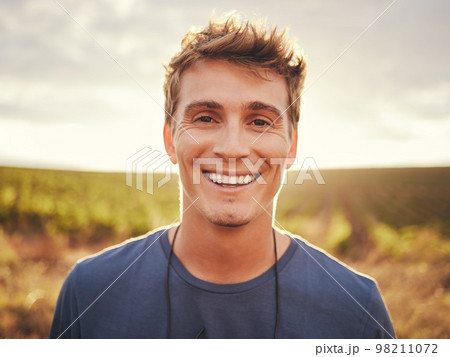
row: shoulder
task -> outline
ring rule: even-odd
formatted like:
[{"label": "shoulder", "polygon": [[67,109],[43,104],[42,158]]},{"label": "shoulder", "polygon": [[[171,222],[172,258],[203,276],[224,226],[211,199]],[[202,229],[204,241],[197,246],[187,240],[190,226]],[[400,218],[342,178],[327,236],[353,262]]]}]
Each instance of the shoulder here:
[{"label": "shoulder", "polygon": [[[291,236],[296,247],[296,250],[288,266],[288,278],[293,290],[304,297],[325,309],[346,311],[348,313],[360,313],[373,304],[373,300],[378,292],[378,287],[374,279],[351,268],[344,263],[329,254],[323,250],[311,244],[302,238],[297,236]],[[358,304],[360,308],[355,310]]]},{"label": "shoulder", "polygon": [[316,311],[315,318],[321,319],[319,311],[323,313],[323,317],[331,328],[335,325],[328,319],[331,315],[335,323],[336,331],[351,336],[357,336],[373,338],[380,337],[390,337],[395,336],[387,309],[378,288],[376,281],[371,277],[356,271],[323,250],[311,244],[299,236],[290,235],[297,248],[288,267],[288,277],[293,294],[301,297],[303,301],[308,301],[314,311]]},{"label": "shoulder", "polygon": [[[357,271],[322,249],[308,242],[300,236],[290,234],[293,241],[297,246],[296,252],[294,258],[294,269],[306,269],[309,275],[322,279],[322,283],[329,282],[334,282],[335,285],[341,288],[348,288],[359,293],[371,294],[373,289],[376,288],[376,282],[372,277]],[[326,286],[328,284],[321,284]]]},{"label": "shoulder", "polygon": [[75,283],[80,283],[84,284],[91,283],[98,283],[102,281],[111,281],[112,278],[117,278],[129,271],[133,272],[151,264],[158,262],[161,255],[164,254],[159,243],[160,239],[164,238],[167,231],[166,226],[147,233],[141,236],[129,239],[120,244],[109,247],[95,254],[83,258],[76,263],[68,277]]},{"label": "shoulder", "polygon": [[[166,238],[167,228],[161,228],[140,236],[126,241],[121,244],[110,247],[96,254],[87,257],[77,262],[65,280],[58,299],[50,335],[52,337],[59,337],[108,336],[108,333],[113,333],[118,323],[104,324],[106,315],[109,321],[127,321],[127,311],[136,306],[137,297],[145,294],[152,281],[156,282],[156,286],[163,286],[161,282],[163,271],[162,266],[165,254],[158,240]],[[149,284],[141,284],[145,280]],[[102,303],[96,303],[100,298]]]}]

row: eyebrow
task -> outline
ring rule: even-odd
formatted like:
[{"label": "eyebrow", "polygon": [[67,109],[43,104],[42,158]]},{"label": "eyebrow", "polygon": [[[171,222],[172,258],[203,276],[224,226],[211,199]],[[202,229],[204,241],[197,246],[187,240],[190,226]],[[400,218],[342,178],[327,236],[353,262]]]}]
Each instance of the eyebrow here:
[{"label": "eyebrow", "polygon": [[[280,110],[274,106],[263,102],[257,101],[253,101],[243,105],[244,110],[259,111],[263,110],[270,112],[275,115],[279,118],[281,118],[282,114]],[[213,100],[204,100],[200,101],[195,101],[186,106],[184,113],[186,114],[192,111],[200,108],[204,108],[220,110],[224,109],[223,105]]]},{"label": "eyebrow", "polygon": [[186,114],[196,109],[202,108],[215,109],[220,110],[224,109],[223,105],[213,100],[207,100],[203,101],[195,101],[186,106],[184,113]]},{"label": "eyebrow", "polygon": [[262,110],[270,112],[277,116],[277,118],[281,117],[282,115],[281,111],[275,107],[269,104],[264,103],[259,101],[255,101],[247,104],[243,107],[246,109],[254,111],[258,111]]}]

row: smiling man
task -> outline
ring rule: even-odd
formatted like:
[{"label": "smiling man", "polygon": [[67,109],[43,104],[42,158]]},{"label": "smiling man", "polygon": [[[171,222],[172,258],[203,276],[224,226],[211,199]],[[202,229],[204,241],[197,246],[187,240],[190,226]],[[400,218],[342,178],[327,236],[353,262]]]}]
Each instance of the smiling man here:
[{"label": "smiling man", "polygon": [[149,233],[79,262],[70,273],[61,291],[51,331],[51,337],[97,338],[394,338],[394,333],[390,319],[376,284],[373,280],[350,269],[300,238],[273,228],[274,203],[285,171],[296,154],[301,90],[305,75],[304,59],[286,39],[275,31],[267,32],[262,25],[239,21],[234,15],[223,20],[211,21],[208,27],[185,35],[180,52],[169,63],[164,87],[166,99],[165,145],[172,162],[179,165],[182,202],[182,219],[180,224]]}]

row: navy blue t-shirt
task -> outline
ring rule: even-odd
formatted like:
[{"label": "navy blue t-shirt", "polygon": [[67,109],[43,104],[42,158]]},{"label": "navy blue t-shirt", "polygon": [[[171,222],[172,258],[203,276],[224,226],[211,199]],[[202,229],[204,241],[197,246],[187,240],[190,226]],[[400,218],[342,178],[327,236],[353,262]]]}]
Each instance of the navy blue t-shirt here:
[{"label": "navy blue t-shirt", "polygon": [[[167,329],[167,303],[165,285],[167,260],[170,247],[166,228],[105,250],[76,264],[64,282],[57,304],[50,334],[50,338],[165,338]],[[290,246],[278,261],[280,308],[278,338],[390,338],[395,336],[389,316],[375,281],[350,269],[328,255],[299,238],[291,237]],[[201,280],[190,274],[174,254],[171,259],[170,276],[171,326],[171,338],[273,338],[276,316],[275,270],[273,266],[255,279],[235,284],[216,284]]]}]

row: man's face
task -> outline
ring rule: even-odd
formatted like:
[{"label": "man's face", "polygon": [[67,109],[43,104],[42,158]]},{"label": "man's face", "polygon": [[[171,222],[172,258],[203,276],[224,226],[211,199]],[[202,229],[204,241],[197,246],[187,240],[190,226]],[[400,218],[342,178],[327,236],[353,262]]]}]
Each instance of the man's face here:
[{"label": "man's face", "polygon": [[288,119],[284,111],[289,106],[286,81],[275,72],[263,73],[264,79],[237,65],[220,60],[201,60],[189,67],[182,75],[177,109],[174,115],[176,121],[173,135],[166,125],[165,130],[165,138],[166,148],[174,163],[178,162],[183,191],[183,203],[184,209],[195,200],[194,207],[187,214],[223,226],[238,226],[246,224],[258,218],[264,211],[261,206],[270,213],[273,209],[273,200],[279,189],[286,159],[295,156],[297,139],[296,132],[290,136]]}]

